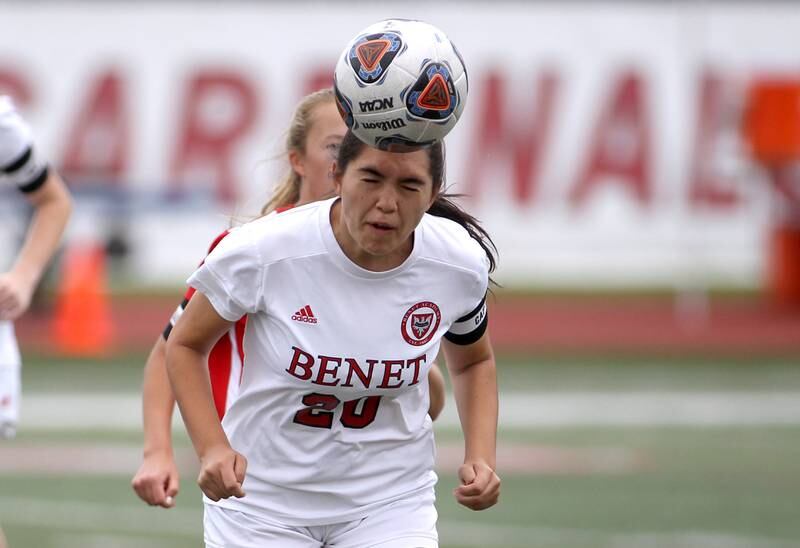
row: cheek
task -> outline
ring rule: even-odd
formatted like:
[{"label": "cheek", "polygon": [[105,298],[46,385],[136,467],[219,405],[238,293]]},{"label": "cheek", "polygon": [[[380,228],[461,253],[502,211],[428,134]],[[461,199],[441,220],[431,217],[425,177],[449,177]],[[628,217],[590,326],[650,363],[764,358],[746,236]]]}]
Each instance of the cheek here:
[{"label": "cheek", "polygon": [[412,221],[411,230],[412,231],[418,226],[422,219],[424,215],[425,211],[417,211],[415,216]]},{"label": "cheek", "polygon": [[346,196],[342,196],[342,218],[349,234],[352,239],[358,241],[360,232],[359,233],[360,222],[359,205],[356,201],[350,200],[346,200]]},{"label": "cheek", "polygon": [[406,217],[416,223],[420,221],[431,205],[429,193],[420,193],[413,201],[409,201],[406,211],[407,213]]},{"label": "cheek", "polygon": [[318,173],[323,171],[327,171],[331,163],[328,156],[317,152],[310,158],[309,167]]}]

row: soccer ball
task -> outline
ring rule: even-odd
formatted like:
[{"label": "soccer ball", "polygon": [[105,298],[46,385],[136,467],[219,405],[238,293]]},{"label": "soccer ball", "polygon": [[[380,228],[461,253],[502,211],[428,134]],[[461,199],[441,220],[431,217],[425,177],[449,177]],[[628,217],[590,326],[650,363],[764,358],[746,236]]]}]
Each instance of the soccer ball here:
[{"label": "soccer ball", "polygon": [[467,73],[461,56],[456,48],[438,28],[424,22],[392,19],[373,24],[362,31],[347,45],[337,63],[334,75],[334,88],[339,110],[346,124],[358,138],[367,144],[385,150],[403,150],[427,146],[444,138],[455,125],[464,107],[468,91]]}]

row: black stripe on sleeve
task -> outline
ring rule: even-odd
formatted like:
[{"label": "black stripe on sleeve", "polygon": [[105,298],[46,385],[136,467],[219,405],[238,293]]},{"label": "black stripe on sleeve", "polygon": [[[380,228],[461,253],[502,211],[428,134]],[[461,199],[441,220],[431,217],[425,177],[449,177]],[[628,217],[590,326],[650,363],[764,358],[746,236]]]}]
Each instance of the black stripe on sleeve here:
[{"label": "black stripe on sleeve", "polygon": [[[174,313],[163,330],[162,335],[165,341],[168,340],[170,334],[174,326],[172,319],[174,317]],[[184,310],[189,302],[188,299],[184,299],[179,306],[180,310]]]},{"label": "black stripe on sleeve", "polygon": [[[484,334],[488,326],[488,313],[485,314],[482,322],[472,331],[463,335],[459,335],[447,332],[443,335],[447,340],[455,344],[462,345],[462,346],[472,344],[478,341]],[[470,314],[474,314],[477,310]]]},{"label": "black stripe on sleeve", "polygon": [[48,179],[49,171],[48,167],[45,166],[37,176],[31,181],[21,185],[17,187],[22,193],[29,194],[36,191],[40,189]]},{"label": "black stripe on sleeve", "polygon": [[32,155],[33,151],[32,146],[28,146],[25,150],[20,157],[14,160],[9,164],[0,168],[0,172],[6,174],[10,174],[22,168],[30,159]]}]

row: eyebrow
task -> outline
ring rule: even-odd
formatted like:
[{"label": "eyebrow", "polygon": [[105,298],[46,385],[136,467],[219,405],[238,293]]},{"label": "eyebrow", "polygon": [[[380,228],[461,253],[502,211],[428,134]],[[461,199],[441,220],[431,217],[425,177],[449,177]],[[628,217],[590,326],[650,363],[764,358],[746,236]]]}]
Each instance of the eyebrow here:
[{"label": "eyebrow", "polygon": [[[369,175],[380,178],[385,178],[385,175],[379,170],[375,167],[371,166],[358,167],[358,171],[363,173]],[[425,181],[413,176],[401,179],[399,182],[405,184],[416,184],[424,186],[425,185]]]}]

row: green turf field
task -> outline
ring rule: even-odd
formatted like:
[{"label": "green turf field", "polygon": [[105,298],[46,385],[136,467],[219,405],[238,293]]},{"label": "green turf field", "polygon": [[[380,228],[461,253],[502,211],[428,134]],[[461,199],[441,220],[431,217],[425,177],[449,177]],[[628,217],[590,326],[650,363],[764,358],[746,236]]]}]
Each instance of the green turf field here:
[{"label": "green turf field", "polygon": [[[611,401],[637,396],[629,412],[634,416],[643,409],[655,424],[591,424],[607,408],[552,424],[501,419],[499,473],[504,481],[500,506],[479,514],[456,506],[450,494],[456,478],[448,469],[441,473],[438,497],[442,548],[495,547],[770,547],[800,546],[800,423],[795,406],[779,407],[796,395],[800,402],[800,366],[790,357],[782,359],[720,361],[691,359],[504,359],[499,362],[502,394],[519,402],[513,412],[525,414],[528,400],[533,418],[541,399],[560,395],[611,396]],[[133,425],[115,429],[73,426],[23,429],[16,441],[0,445],[0,518],[12,548],[180,547],[201,546],[200,493],[193,483],[193,459],[185,435],[176,435],[182,458],[182,490],[175,510],[152,509],[139,502],[128,485],[139,458],[139,434]],[[73,392],[83,398],[106,394],[132,399],[139,383],[141,357],[93,363],[28,359],[25,375],[25,392],[38,402]],[[661,415],[646,406],[648,398],[660,398],[665,393],[692,396],[723,404],[729,396],[743,408],[722,407],[725,420],[715,424],[693,423],[690,417],[673,425],[668,419],[682,409],[665,409]],[[452,414],[437,425],[442,452],[459,448],[459,435]],[[773,395],[785,398],[775,410],[765,409]],[[700,418],[708,410],[701,406],[695,410]],[[109,414],[127,412],[122,405]],[[558,412],[571,418],[569,407]],[[27,462],[9,462],[9,455]]]}]

